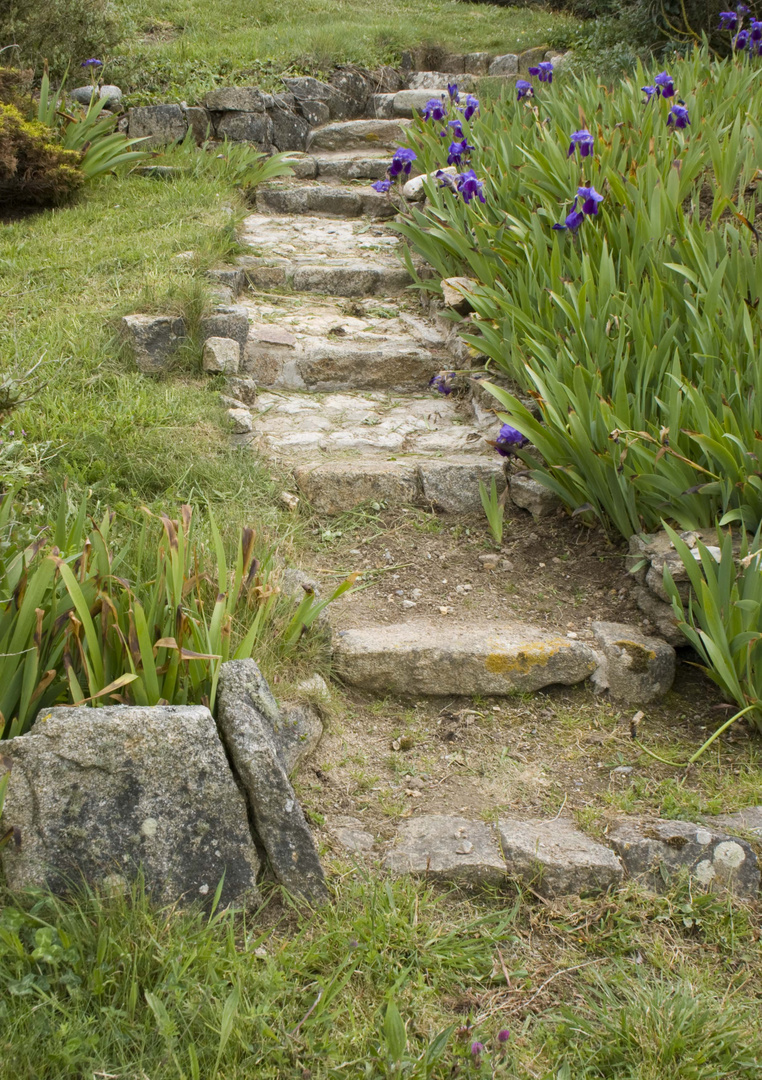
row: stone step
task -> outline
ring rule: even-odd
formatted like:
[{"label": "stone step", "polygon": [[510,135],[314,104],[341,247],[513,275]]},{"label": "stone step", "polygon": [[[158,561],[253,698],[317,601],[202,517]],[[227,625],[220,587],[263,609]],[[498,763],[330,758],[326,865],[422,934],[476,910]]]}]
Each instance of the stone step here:
[{"label": "stone step", "polygon": [[365,216],[375,219],[385,219],[393,217],[398,210],[388,196],[379,193],[369,186],[358,186],[350,187],[301,181],[297,183],[287,183],[269,184],[258,187],[256,194],[256,208],[261,213],[281,214],[318,215],[348,219]]},{"label": "stone step", "polygon": [[568,639],[523,623],[471,623],[467,625],[412,620],[394,625],[378,625],[340,631],[334,637],[333,655],[336,674],[347,683],[375,693],[409,695],[504,695],[519,692],[532,692],[553,684],[569,685],[584,681],[596,669],[596,658],[592,649],[582,641]]},{"label": "stone step", "polygon": [[448,351],[448,334],[416,314],[409,312],[393,299],[365,302],[310,298],[294,295],[280,298],[245,297],[240,306],[248,310],[251,324],[242,359],[243,373],[255,379],[260,388],[322,392],[346,390],[414,390],[424,392],[433,374],[455,364]]},{"label": "stone step", "polygon": [[[369,114],[377,119],[390,120],[398,118],[405,118],[410,119],[423,113],[426,106],[431,99],[443,99],[449,102],[449,97],[446,85],[431,89],[412,89],[404,90],[391,94],[376,94],[371,97],[368,108]],[[455,117],[459,116],[458,112],[451,114]]]},{"label": "stone step", "polygon": [[308,137],[306,150],[314,155],[319,151],[395,150],[404,137],[405,129],[410,122],[404,119],[394,120],[365,119],[331,123],[312,130]]},{"label": "stone step", "polygon": [[385,177],[392,154],[387,148],[379,151],[369,148],[350,151],[317,151],[313,154],[295,152],[289,155],[287,163],[292,168],[295,178],[299,180],[310,180],[319,179],[325,181],[377,180]]},{"label": "stone step", "polygon": [[265,290],[288,288],[301,292],[314,292],[343,297],[390,296],[400,293],[411,283],[411,278],[396,255],[400,239],[378,225],[305,215],[282,216],[255,214],[245,218],[240,236],[241,243],[250,249],[251,254],[239,257],[238,264],[248,284],[254,289]]}]

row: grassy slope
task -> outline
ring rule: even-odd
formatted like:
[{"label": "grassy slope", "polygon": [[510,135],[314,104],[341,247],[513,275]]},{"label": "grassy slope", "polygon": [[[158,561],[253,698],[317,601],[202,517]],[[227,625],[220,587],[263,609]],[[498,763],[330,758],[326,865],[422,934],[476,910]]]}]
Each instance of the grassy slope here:
[{"label": "grassy slope", "polygon": [[130,34],[118,51],[120,59],[104,76],[116,79],[136,102],[160,91],[196,101],[209,87],[227,82],[256,82],[265,86],[277,86],[279,73],[290,69],[317,73],[341,62],[371,66],[398,62],[402,51],[428,42],[456,51],[488,50],[497,53],[517,51],[554,39],[577,26],[576,20],[537,8],[517,8],[436,0],[396,0],[378,5],[365,0],[286,0],[275,5],[267,0],[219,0],[212,4],[197,0],[162,0],[158,3],[137,0],[129,6]]}]

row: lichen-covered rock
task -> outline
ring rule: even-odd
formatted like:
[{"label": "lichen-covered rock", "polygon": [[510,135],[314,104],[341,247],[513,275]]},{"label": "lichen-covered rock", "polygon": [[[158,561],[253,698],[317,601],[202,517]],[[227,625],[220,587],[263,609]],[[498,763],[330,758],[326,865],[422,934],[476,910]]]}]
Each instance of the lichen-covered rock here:
[{"label": "lichen-covered rock", "polygon": [[221,87],[211,91],[204,97],[204,105],[210,112],[246,112],[263,113],[272,103],[272,97],[268,94],[264,94],[258,87]]},{"label": "lichen-covered rock", "polygon": [[342,123],[332,123],[311,132],[306,149],[313,151],[322,150],[328,151],[370,149],[387,149],[394,150],[401,141],[404,135],[405,128],[409,122],[404,120],[355,120]]},{"label": "lichen-covered rock", "polygon": [[6,881],[11,888],[46,887],[62,893],[79,887],[83,880],[93,886],[127,884],[141,866],[150,892],[162,903],[211,899],[223,875],[222,904],[258,900],[256,881],[259,864],[249,828],[245,801],[236,784],[209,710],[202,706],[113,707],[54,708],[41,713],[29,734],[4,742],[3,753],[11,763],[10,781],[3,811],[2,827],[15,829],[18,842],[0,850]]},{"label": "lichen-covered rock", "polygon": [[140,371],[147,374],[155,374],[167,370],[170,360],[185,336],[185,327],[182,319],[176,316],[135,314],[126,316],[121,321],[123,334],[132,347],[136,363]]},{"label": "lichen-covered rock", "polygon": [[506,866],[499,852],[494,831],[489,825],[450,815],[426,815],[408,820],[400,827],[396,843],[384,859],[384,866],[394,874],[409,874],[469,886],[490,884],[499,885],[505,878]]},{"label": "lichen-covered rock", "polygon": [[629,875],[657,892],[665,891],[670,881],[682,871],[689,873],[693,886],[712,891],[726,889],[739,896],[753,898],[758,895],[760,884],[760,871],[756,856],[747,842],[707,826],[682,821],[624,818],[615,822],[607,831],[610,841],[622,860]]},{"label": "lichen-covered rock", "polygon": [[542,896],[551,897],[568,894],[591,895],[603,892],[621,883],[623,870],[620,860],[610,849],[586,836],[569,819],[548,820],[501,818],[498,822],[502,851],[509,875],[520,878]]},{"label": "lichen-covered rock", "polygon": [[180,141],[184,138],[188,127],[188,121],[183,108],[176,104],[162,104],[162,105],[134,107],[128,110],[128,128],[130,137],[146,139],[140,144],[142,150],[157,146],[162,146]]},{"label": "lichen-covered rock", "polygon": [[282,722],[281,713],[266,681],[253,660],[236,660],[221,664],[218,688],[217,721],[222,739],[244,790],[257,834],[267,852],[274,875],[289,891],[314,903],[321,903],[328,899],[326,883],[314,841],[280,755],[274,733]]},{"label": "lichen-covered rock", "polygon": [[353,685],[383,693],[445,695],[502,694],[537,690],[552,684],[568,685],[584,681],[596,667],[594,652],[582,642],[559,637],[523,623],[448,625],[440,622],[415,621],[394,625],[382,625],[339,631],[334,640],[334,660],[339,676]]},{"label": "lichen-covered rock", "polygon": [[272,145],[273,127],[273,122],[269,115],[264,113],[237,111],[227,111],[220,114],[215,126],[217,136],[221,139],[226,138],[233,141],[248,142],[254,144],[261,150],[268,151]]},{"label": "lichen-covered rock", "polygon": [[602,689],[607,689],[614,700],[637,704],[649,703],[665,695],[671,688],[675,679],[676,661],[674,649],[664,641],[644,635],[635,625],[595,621],[592,625],[597,648],[601,655],[601,662],[592,679]]}]

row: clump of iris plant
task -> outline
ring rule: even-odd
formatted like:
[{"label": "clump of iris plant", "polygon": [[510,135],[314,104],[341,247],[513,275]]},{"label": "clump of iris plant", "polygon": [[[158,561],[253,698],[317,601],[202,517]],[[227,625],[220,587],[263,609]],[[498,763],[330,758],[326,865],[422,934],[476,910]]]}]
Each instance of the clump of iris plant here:
[{"label": "clump of iris plant", "polygon": [[501,427],[496,440],[492,444],[499,454],[503,457],[510,457],[519,449],[525,446],[529,441],[523,434],[514,427],[509,424],[505,423]]},{"label": "clump of iris plant", "polygon": [[539,81],[542,82],[552,83],[553,73],[553,67],[552,62],[548,61],[540,63],[536,66],[529,68],[529,74],[538,77]]},{"label": "clump of iris plant", "polygon": [[431,98],[425,105],[423,111],[423,116],[425,120],[443,121],[447,113],[447,108],[445,102],[439,99]]},{"label": "clump of iris plant", "polygon": [[571,157],[574,153],[576,148],[579,148],[580,154],[583,158],[592,155],[594,146],[594,139],[590,132],[586,129],[582,129],[571,134],[570,146],[566,157]]},{"label": "clump of iris plant", "polygon": [[[579,187],[570,211],[567,215],[564,222],[552,225],[554,230],[564,230],[575,232],[580,226],[586,216],[597,215],[599,205],[603,200],[604,196],[597,192],[592,185],[588,187]],[[581,199],[581,207],[577,210],[577,204]]]},{"label": "clump of iris plant", "polygon": [[411,149],[400,147],[395,152],[387,171],[387,179],[376,181],[370,186],[379,193],[388,193],[392,187],[395,179],[410,175],[412,164],[417,158],[416,153]]},{"label": "clump of iris plant", "polygon": [[735,31],[738,27],[739,17],[738,13],[734,11],[728,12],[720,12],[719,14],[720,24],[718,29],[723,30]]},{"label": "clump of iris plant", "polygon": [[464,110],[464,119],[469,122],[473,116],[479,109],[479,101],[475,96],[468,94],[466,100],[466,106]]},{"label": "clump of iris plant", "polygon": [[448,152],[447,164],[460,166],[463,158],[469,156],[474,147],[468,143],[467,139],[464,138],[460,141],[455,141],[450,144]]},{"label": "clump of iris plant", "polygon": [[486,203],[486,198],[483,192],[483,181],[479,180],[475,171],[471,169],[457,176],[456,181],[457,190],[461,195],[465,203],[470,203],[473,198],[477,197],[482,204]]},{"label": "clump of iris plant", "polygon": [[532,85],[528,80],[518,79],[515,84],[517,95],[517,100],[522,100],[522,98],[533,95],[533,89]]},{"label": "clump of iris plant", "polygon": [[445,396],[449,396],[455,388],[456,384],[457,376],[453,370],[448,372],[441,372],[433,376],[429,383],[429,388],[437,391]]},{"label": "clump of iris plant", "polygon": [[655,76],[654,82],[658,93],[666,99],[674,96],[675,90],[672,77],[665,70]]},{"label": "clump of iris plant", "polygon": [[685,129],[690,123],[688,108],[681,104],[674,104],[670,110],[667,119],[667,124],[672,126],[676,129]]},{"label": "clump of iris plant", "polygon": [[744,4],[740,4],[732,11],[724,11],[719,13],[719,24],[718,29],[728,31],[735,36],[732,41],[733,50],[738,53],[748,52],[750,56],[762,55],[762,23],[752,18],[748,28],[743,28],[743,18],[749,14],[749,7]]}]

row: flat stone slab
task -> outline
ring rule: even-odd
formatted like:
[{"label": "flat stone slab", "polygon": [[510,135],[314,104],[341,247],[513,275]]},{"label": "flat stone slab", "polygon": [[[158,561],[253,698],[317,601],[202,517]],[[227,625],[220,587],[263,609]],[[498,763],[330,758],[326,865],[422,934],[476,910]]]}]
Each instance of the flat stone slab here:
[{"label": "flat stone slab", "polygon": [[537,819],[524,819],[500,818],[498,824],[503,855],[509,875],[520,878],[542,896],[549,897],[570,894],[583,896],[598,894],[618,885],[623,877],[622,862],[611,849],[591,839],[567,819],[544,821]]},{"label": "flat stone slab", "polygon": [[748,833],[762,838],[762,805],[745,808],[735,813],[720,815],[707,819],[707,824],[714,828],[722,830],[732,835]]},{"label": "flat stone slab", "polygon": [[290,288],[298,292],[320,292],[335,296],[391,296],[400,292],[410,283],[409,275],[396,256],[399,238],[377,225],[369,226],[350,221],[305,215],[255,215],[245,218],[240,242],[249,247],[251,254],[239,259],[239,264],[250,284],[257,289]]},{"label": "flat stone slab", "polygon": [[320,392],[359,389],[366,390],[387,389],[424,391],[432,375],[448,365],[446,338],[423,319],[410,315],[386,317],[348,313],[338,302],[316,298],[310,305],[284,296],[282,304],[272,305],[257,298],[243,301],[250,311],[251,324],[242,367],[263,387]]},{"label": "flat stone slab", "polygon": [[366,393],[339,392],[322,395],[288,392],[263,392],[259,394],[254,413],[254,445],[263,452],[280,459],[304,462],[306,454],[327,453],[332,461],[341,456],[386,457],[393,455],[476,454],[494,456],[485,439],[496,432],[496,425],[479,427],[456,401],[438,394],[408,395],[402,398],[378,391]]},{"label": "flat stone slab", "polygon": [[334,639],[334,661],[338,675],[347,682],[371,691],[409,695],[498,695],[521,691],[534,691],[553,684],[568,685],[584,681],[596,667],[594,652],[582,642],[567,639],[524,624],[481,624],[462,626],[417,620],[395,625],[383,625],[340,631]]},{"label": "flat stone slab", "polygon": [[354,151],[316,151],[312,158],[315,163],[315,176],[322,178],[331,178],[341,180],[377,180],[385,177],[391,158],[389,150],[375,152],[363,149]]},{"label": "flat stone slab", "polygon": [[415,464],[407,462],[381,461],[334,462],[329,461],[305,464],[294,468],[294,477],[301,494],[318,514],[333,515],[366,503],[382,503],[388,506],[409,505],[418,502],[419,486]]},{"label": "flat stone slab", "polygon": [[375,841],[374,835],[365,829],[362,822],[355,818],[343,816],[335,819],[329,827],[329,831],[336,841],[346,850],[358,854],[371,852],[374,847]]},{"label": "flat stone slab", "polygon": [[274,875],[289,891],[313,903],[321,903],[328,899],[327,887],[314,840],[290,781],[274,734],[282,723],[281,713],[264,678],[253,660],[236,660],[221,664],[217,703],[217,723],[226,748],[244,790],[258,836],[266,850]]},{"label": "flat stone slab", "polygon": [[500,884],[505,878],[506,866],[499,852],[494,831],[486,824],[448,815],[426,815],[406,821],[400,828],[395,846],[388,853],[384,861],[385,868],[395,875],[407,874],[430,877],[437,880],[470,886]]},{"label": "flat stone slab", "polygon": [[3,870],[9,888],[46,887],[60,893],[81,887],[83,879],[93,886],[123,890],[141,866],[149,889],[161,903],[211,900],[224,874],[221,903],[258,902],[257,877],[259,862],[249,828],[246,803],[237,786],[209,710],[203,706],[56,708],[41,713],[29,734],[4,742],[2,754],[11,761],[11,775],[3,812],[2,829],[15,828],[18,841],[0,849]]},{"label": "flat stone slab", "polygon": [[638,704],[646,704],[663,697],[671,688],[675,679],[676,658],[674,649],[665,641],[645,635],[635,626],[620,623],[596,622],[592,624],[596,645],[602,656],[602,661],[593,679],[599,687],[608,689],[610,696],[615,700]]},{"label": "flat stone slab", "polygon": [[292,183],[270,184],[259,186],[256,193],[256,204],[258,212],[281,214],[315,214],[340,218],[354,218],[365,216],[378,220],[392,218],[398,210],[388,196],[377,192],[372,187],[358,186],[350,188],[326,184],[302,182],[297,184]]},{"label": "flat stone slab", "polygon": [[419,466],[423,502],[444,513],[476,513],[482,510],[479,482],[484,482],[488,492],[494,479],[497,495],[502,494],[506,486],[505,473],[501,458],[495,457],[458,457],[422,462]]},{"label": "flat stone slab", "polygon": [[457,84],[460,92],[470,92],[476,87],[477,81],[474,76],[464,73],[446,73],[435,71],[419,71],[412,74],[408,80],[409,90],[426,90],[430,97],[436,97],[442,94],[449,100],[447,88],[449,84]]},{"label": "flat stone slab", "polygon": [[726,889],[739,896],[753,898],[759,894],[760,872],[756,856],[746,841],[705,825],[670,820],[624,818],[614,823],[608,830],[609,840],[621,858],[629,875],[640,880],[656,892],[666,891],[669,881],[681,872],[688,872],[694,885],[712,891]]},{"label": "flat stone slab", "polygon": [[319,151],[339,151],[385,149],[394,151],[403,139],[408,121],[368,119],[331,123],[311,131],[307,141],[307,150],[315,154]]}]

